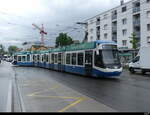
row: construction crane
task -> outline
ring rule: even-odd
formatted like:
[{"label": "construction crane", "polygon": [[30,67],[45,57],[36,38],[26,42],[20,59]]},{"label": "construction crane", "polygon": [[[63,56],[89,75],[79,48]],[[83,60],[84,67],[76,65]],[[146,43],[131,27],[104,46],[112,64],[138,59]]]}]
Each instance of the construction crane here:
[{"label": "construction crane", "polygon": [[32,24],[35,28],[39,30],[41,35],[41,41],[44,46],[44,35],[47,35],[47,32],[44,31],[44,27],[42,23],[42,28],[41,28],[35,24]]}]

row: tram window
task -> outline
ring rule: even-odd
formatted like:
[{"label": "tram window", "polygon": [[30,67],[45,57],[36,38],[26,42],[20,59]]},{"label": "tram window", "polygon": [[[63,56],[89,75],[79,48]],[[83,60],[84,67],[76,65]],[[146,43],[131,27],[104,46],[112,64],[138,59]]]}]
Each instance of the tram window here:
[{"label": "tram window", "polygon": [[42,62],[44,62],[44,55],[42,55]]},{"label": "tram window", "polygon": [[58,56],[58,63],[61,64],[61,53],[59,53]]},{"label": "tram window", "polygon": [[55,56],[55,63],[57,63],[58,57],[56,53]]},{"label": "tram window", "polygon": [[40,56],[38,54],[37,57],[38,63],[40,60]]},{"label": "tram window", "polygon": [[26,56],[22,56],[22,62],[26,62]]},{"label": "tram window", "polygon": [[52,54],[51,62],[53,65],[54,61],[54,54]]},{"label": "tram window", "polygon": [[82,67],[83,63],[83,57],[84,57],[83,53],[78,53],[78,65],[81,65]]},{"label": "tram window", "polygon": [[46,62],[46,54],[43,55],[44,59],[44,62]]},{"label": "tram window", "polygon": [[75,52],[74,54],[73,52],[72,57],[72,65],[76,65],[76,57],[77,57]]},{"label": "tram window", "polygon": [[102,51],[100,49],[98,55],[96,51],[95,52],[95,56],[94,54],[95,63],[94,61],[95,65],[95,66],[99,67],[103,67],[104,65],[102,59]]},{"label": "tram window", "polygon": [[67,54],[66,57],[66,64],[72,64],[70,63],[71,61],[71,54]]},{"label": "tram window", "polygon": [[33,55],[33,61],[35,61],[35,55]]},{"label": "tram window", "polygon": [[18,61],[21,62],[21,56],[18,56]]},{"label": "tram window", "polygon": [[27,55],[27,61],[30,62],[30,55]]},{"label": "tram window", "polygon": [[14,60],[17,60],[17,56],[14,56]]},{"label": "tram window", "polygon": [[51,63],[51,55],[49,54],[48,58],[49,56],[49,63]]},{"label": "tram window", "polygon": [[48,55],[46,55],[46,62],[50,61],[48,59]]}]

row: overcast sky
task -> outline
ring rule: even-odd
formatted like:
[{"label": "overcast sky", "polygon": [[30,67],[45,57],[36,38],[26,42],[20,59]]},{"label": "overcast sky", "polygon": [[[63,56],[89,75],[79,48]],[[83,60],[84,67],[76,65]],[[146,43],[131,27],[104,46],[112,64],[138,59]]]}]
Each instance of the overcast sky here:
[{"label": "overcast sky", "polygon": [[[48,36],[45,36],[45,43],[54,47],[56,35],[57,37],[60,32],[66,32],[76,40],[82,40],[84,36],[84,34],[82,30],[83,28],[79,25],[74,24],[79,21],[83,21],[94,16],[110,9],[119,5],[120,4],[120,0],[0,0],[0,44],[3,44],[6,48],[10,45],[16,45],[20,47],[23,42],[28,41],[38,41],[40,40],[40,36],[39,31],[35,29],[32,25],[32,23],[34,23],[40,26],[43,23],[45,27],[46,32],[48,32]],[[73,27],[77,28],[79,29],[74,30]],[[125,2],[129,1],[130,0],[125,0]]]}]

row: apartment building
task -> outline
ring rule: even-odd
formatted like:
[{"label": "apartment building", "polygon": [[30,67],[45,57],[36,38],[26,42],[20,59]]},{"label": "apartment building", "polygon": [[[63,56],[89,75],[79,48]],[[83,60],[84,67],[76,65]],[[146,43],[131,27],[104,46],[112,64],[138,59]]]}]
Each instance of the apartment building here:
[{"label": "apartment building", "polygon": [[89,41],[100,40],[105,40],[114,41],[118,44],[118,48],[123,49],[132,49],[132,44],[130,43],[131,39],[131,34],[134,33],[136,34],[136,38],[138,42],[137,45],[138,47],[148,45],[150,45],[150,0],[134,0],[124,3],[124,1],[122,0],[120,6],[116,7],[112,9],[102,13],[98,15],[86,20],[85,22],[87,23],[86,27],[85,27],[88,34],[86,41],[91,42]]}]

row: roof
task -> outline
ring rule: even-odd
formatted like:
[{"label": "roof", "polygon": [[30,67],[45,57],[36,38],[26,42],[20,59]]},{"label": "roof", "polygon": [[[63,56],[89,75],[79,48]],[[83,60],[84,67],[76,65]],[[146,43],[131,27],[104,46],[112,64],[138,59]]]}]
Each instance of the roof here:
[{"label": "roof", "polygon": [[98,40],[96,41],[84,43],[74,44],[62,47],[56,48],[45,50],[39,50],[33,51],[29,52],[31,51],[21,52],[15,53],[19,55],[26,54],[42,54],[46,53],[61,52],[69,51],[84,50],[88,50],[96,48],[96,44],[110,44],[117,45],[115,42],[107,41]]}]

